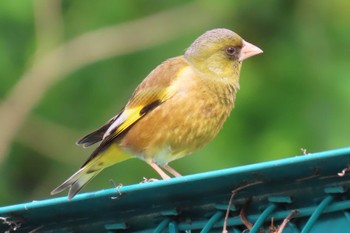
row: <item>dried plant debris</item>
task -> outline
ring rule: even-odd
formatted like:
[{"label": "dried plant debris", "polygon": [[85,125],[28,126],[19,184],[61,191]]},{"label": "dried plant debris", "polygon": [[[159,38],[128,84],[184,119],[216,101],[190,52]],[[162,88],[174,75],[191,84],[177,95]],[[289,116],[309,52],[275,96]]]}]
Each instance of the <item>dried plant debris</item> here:
[{"label": "dried plant debris", "polygon": [[123,187],[123,183],[122,185],[121,183],[117,185],[113,179],[108,180],[110,181],[116,190],[118,194],[119,195],[115,197],[111,197],[112,200],[117,199],[124,195],[124,193],[123,193],[119,190]]},{"label": "dried plant debris", "polygon": [[44,229],[44,225],[40,225],[42,226],[37,227],[29,232],[30,233],[35,233],[39,232],[40,229],[41,231],[43,227]]},{"label": "dried plant debris", "polygon": [[20,222],[8,220],[8,218],[4,217],[0,217],[0,221],[1,221],[0,223],[4,225],[7,225],[9,229],[4,232],[6,233],[10,233],[10,232],[18,230],[21,226],[21,223]]},{"label": "dried plant debris", "polygon": [[338,174],[339,177],[343,177],[344,176],[348,173],[349,173],[350,169],[350,166],[349,166],[345,168],[340,172]]},{"label": "dried plant debris", "polygon": [[246,215],[247,217],[246,212],[246,210],[248,207],[251,201],[251,199],[249,199],[244,205],[242,209],[241,210],[239,215],[240,219],[246,228],[250,231],[252,229],[253,225],[247,218]]},{"label": "dried plant debris", "polygon": [[270,227],[268,232],[271,233],[283,233],[283,231],[287,225],[294,216],[298,214],[298,211],[296,210],[292,210],[289,215],[285,218],[280,226],[276,227],[274,225],[274,219],[272,218]]},{"label": "dried plant debris", "polygon": [[310,155],[312,153],[308,153],[307,150],[308,149],[303,148],[301,148],[302,153],[305,155]]},{"label": "dried plant debris", "polygon": [[147,183],[159,181],[159,179],[153,178],[149,178],[149,179],[145,177],[143,177],[143,179],[140,183],[140,184],[145,183]]},{"label": "dried plant debris", "polygon": [[225,216],[223,227],[222,233],[228,233],[227,227],[227,223],[230,211],[232,204],[233,201],[236,194],[242,190],[248,188],[248,187],[256,185],[262,183],[262,181],[256,181],[258,182],[249,183],[245,185],[239,187],[233,190],[229,201]]}]

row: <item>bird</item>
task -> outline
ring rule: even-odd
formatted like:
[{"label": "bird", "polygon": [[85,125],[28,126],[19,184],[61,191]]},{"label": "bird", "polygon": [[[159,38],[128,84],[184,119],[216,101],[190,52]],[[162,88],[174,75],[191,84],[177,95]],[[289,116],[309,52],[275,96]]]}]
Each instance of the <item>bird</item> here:
[{"label": "bird", "polygon": [[234,106],[237,91],[240,89],[239,80],[242,62],[246,59],[263,52],[260,48],[246,41],[233,31],[223,28],[217,28],[208,31],[201,35],[188,47],[183,55],[167,59],[155,68],[136,88],[122,110],[101,127],[77,141],[78,146],[88,147],[98,142],[99,144],[78,171],[51,192],[52,196],[68,188],[68,199],[71,200],[85,185],[105,168],[115,164],[135,157],[143,160],[148,164],[159,174],[162,179],[169,179],[170,177],[164,170],[175,177],[182,176],[176,170],[169,166],[170,162],[190,154],[209,143],[219,132]]}]

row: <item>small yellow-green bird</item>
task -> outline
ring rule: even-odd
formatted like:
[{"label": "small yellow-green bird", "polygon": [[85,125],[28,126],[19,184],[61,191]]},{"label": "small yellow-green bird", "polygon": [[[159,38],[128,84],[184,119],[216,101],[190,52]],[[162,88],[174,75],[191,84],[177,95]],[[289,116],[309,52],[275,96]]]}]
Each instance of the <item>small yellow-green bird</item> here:
[{"label": "small yellow-green bird", "polygon": [[170,178],[162,169],[177,177],[181,175],[168,165],[168,163],[191,153],[207,144],[216,136],[234,106],[236,94],[239,88],[239,78],[242,61],[252,56],[262,53],[261,49],[243,40],[239,35],[228,29],[215,29],[206,32],[193,42],[184,55],[168,59],[153,70],[138,86],[133,93],[130,99],[120,113],[111,119],[102,127],[80,139],[77,143],[87,147],[101,141],[99,145],[77,172],[50,193],[55,194],[69,188],[68,200],[72,199],[87,183],[105,168],[133,157],[137,157],[145,161],[164,179]]}]

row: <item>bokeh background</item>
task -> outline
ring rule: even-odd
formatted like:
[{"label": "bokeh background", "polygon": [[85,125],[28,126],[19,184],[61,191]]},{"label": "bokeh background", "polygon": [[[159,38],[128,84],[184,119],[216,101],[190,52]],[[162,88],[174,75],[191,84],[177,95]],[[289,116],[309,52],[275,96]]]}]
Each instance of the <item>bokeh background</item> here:
[{"label": "bokeh background", "polygon": [[[82,0],[39,0],[33,1],[5,0],[0,2],[0,205],[10,204],[48,198],[50,191],[76,171],[92,150],[76,147],[75,140],[98,127],[121,109],[138,83],[156,66],[165,59],[182,54],[192,41],[207,30],[222,27],[234,30],[247,40],[263,49],[265,53],[245,61],[241,75],[241,89],[238,93],[236,107],[218,137],[209,145],[192,155],[171,164],[184,175],[299,155],[303,156],[302,147],[309,153],[349,146],[350,120],[350,0],[324,1],[310,0],[286,1],[274,0],[258,1],[230,0],[214,1],[206,0],[184,1],[139,0],[135,1],[123,0],[86,1]],[[83,190],[88,191],[113,187],[109,180],[126,185],[140,182],[144,178],[158,177],[154,171],[142,161],[134,159],[105,170]]]}]

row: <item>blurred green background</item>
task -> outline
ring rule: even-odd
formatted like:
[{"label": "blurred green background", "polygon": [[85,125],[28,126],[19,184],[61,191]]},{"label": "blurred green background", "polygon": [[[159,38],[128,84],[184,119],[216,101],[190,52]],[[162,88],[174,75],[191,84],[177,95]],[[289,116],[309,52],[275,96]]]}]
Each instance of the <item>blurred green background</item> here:
[{"label": "blurred green background", "polygon": [[[173,167],[184,175],[304,154],[300,148],[313,152],[349,146],[350,92],[350,4],[349,0],[325,1],[281,1],[277,0],[257,1],[221,1],[199,0],[195,1],[125,0],[84,1],[52,0],[22,1],[5,0],[0,3],[0,205],[10,204],[48,198],[50,191],[76,171],[92,150],[76,147],[75,140],[101,125],[121,109],[138,83],[154,68],[165,59],[182,54],[192,41],[207,30],[222,27],[234,30],[248,41],[263,49],[265,53],[245,61],[241,75],[241,89],[238,93],[236,107],[217,138],[209,145],[192,155],[172,163]],[[126,185],[140,182],[144,178],[158,177],[154,171],[142,161],[135,159],[106,169],[87,186],[84,191],[103,189],[113,187],[109,180]]]}]

